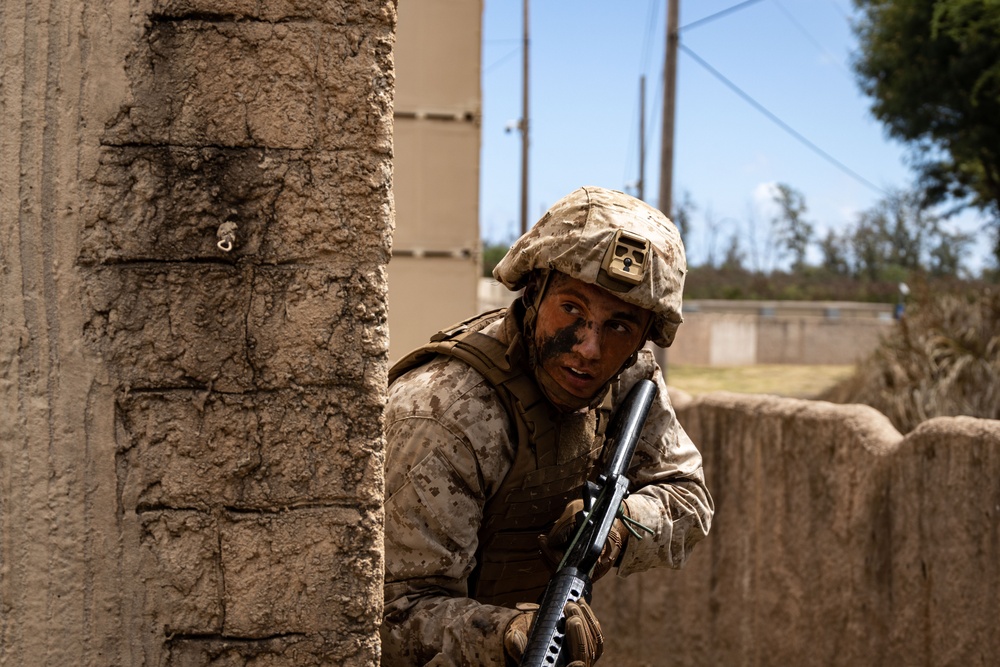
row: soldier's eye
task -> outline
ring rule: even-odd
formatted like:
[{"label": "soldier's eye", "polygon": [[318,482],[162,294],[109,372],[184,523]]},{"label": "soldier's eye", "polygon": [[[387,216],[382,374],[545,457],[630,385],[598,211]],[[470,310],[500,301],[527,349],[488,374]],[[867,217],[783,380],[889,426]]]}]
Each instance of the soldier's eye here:
[{"label": "soldier's eye", "polygon": [[580,312],[576,305],[571,303],[564,303],[562,307],[565,312],[572,314],[577,314]]}]

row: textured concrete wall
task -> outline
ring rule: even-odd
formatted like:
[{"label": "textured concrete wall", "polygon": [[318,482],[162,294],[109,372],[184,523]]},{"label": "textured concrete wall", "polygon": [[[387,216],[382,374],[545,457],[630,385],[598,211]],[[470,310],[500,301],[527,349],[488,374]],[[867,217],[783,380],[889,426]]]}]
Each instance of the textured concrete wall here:
[{"label": "textured concrete wall", "polygon": [[676,401],[681,422],[704,452],[709,485],[718,505],[712,532],[681,571],[650,571],[626,579],[602,580],[597,587],[595,607],[609,638],[608,661],[617,665],[828,666],[832,665],[959,666],[999,664],[1000,656],[1000,524],[1000,421],[944,417],[927,422],[903,439],[883,415],[865,407],[720,393]]},{"label": "textured concrete wall", "polygon": [[[4,446],[0,482],[0,601],[0,663],[14,665],[377,664],[381,590],[382,409],[388,344],[384,298],[392,221],[391,175],[394,5],[393,1],[169,0],[89,2],[14,0],[0,8],[3,35],[0,236],[0,434]],[[217,246],[219,227],[237,226],[231,252]]]},{"label": "textured concrete wall", "polygon": [[881,338],[894,325],[894,321],[871,318],[829,318],[793,314],[769,316],[742,313],[694,312],[684,314],[685,321],[668,353],[671,363],[716,366],[764,364],[852,364],[862,359],[876,348]]},{"label": "textured concrete wall", "polygon": [[763,318],[757,324],[756,362],[763,364],[849,364],[861,361],[877,347],[882,337],[886,335],[895,324],[892,320],[804,317],[796,319]]}]

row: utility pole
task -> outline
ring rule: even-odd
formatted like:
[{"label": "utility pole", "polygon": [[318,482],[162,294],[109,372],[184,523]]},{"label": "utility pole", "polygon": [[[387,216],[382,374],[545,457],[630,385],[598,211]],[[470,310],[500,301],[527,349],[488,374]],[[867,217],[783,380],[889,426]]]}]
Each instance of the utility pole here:
[{"label": "utility pole", "polygon": [[666,28],[666,39],[664,67],[664,98],[661,143],[659,197],[659,209],[669,218],[672,214],[672,199],[676,97],[677,59],[679,39],[678,23],[679,19],[679,0],[668,0],[668,6]]},{"label": "utility pole", "polygon": [[529,154],[529,0],[523,0],[523,46],[522,53],[523,57],[522,94],[522,116],[520,126],[522,142],[521,169],[520,231],[522,235],[528,230],[528,198]]},{"label": "utility pole", "polygon": [[639,200],[644,200],[645,175],[645,76],[640,76],[639,127],[639,172],[637,188],[637,192]]},{"label": "utility pole", "polygon": [[[667,0],[668,4],[666,27],[664,70],[664,95],[660,159],[659,208],[668,218],[672,216],[672,203],[676,94],[677,60],[679,40],[679,0]],[[665,383],[668,377],[667,364],[667,352],[665,348],[654,347],[654,355],[661,368]]]}]

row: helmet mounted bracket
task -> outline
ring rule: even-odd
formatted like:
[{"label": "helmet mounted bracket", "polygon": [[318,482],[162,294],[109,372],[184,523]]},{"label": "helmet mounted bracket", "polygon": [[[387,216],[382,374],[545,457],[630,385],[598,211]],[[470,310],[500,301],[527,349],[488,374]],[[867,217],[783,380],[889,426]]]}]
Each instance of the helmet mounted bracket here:
[{"label": "helmet mounted bracket", "polygon": [[650,242],[643,237],[624,229],[617,229],[603,259],[601,269],[598,274],[597,283],[601,286],[616,292],[627,292],[642,281],[648,261],[650,249]]}]

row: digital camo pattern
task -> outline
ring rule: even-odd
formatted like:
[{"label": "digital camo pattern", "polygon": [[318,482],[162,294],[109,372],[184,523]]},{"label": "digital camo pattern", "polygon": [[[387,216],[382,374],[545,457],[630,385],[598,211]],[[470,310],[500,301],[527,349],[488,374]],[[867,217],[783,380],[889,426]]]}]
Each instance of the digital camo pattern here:
[{"label": "digital camo pattern", "polygon": [[553,205],[536,224],[515,243],[494,270],[493,276],[511,290],[521,289],[532,272],[537,269],[556,270],[588,283],[597,284],[604,257],[616,231],[622,228],[637,234],[652,242],[653,255],[641,282],[626,292],[614,293],[622,300],[653,312],[657,320],[650,339],[662,348],[670,345],[682,320],[682,294],[686,271],[686,262],[682,240],[676,227],[663,213],[642,201],[621,192],[595,187],[585,187],[576,190]]},{"label": "digital camo pattern", "polygon": [[[386,420],[387,451],[385,549],[386,558],[385,615],[382,632],[383,666],[415,665],[504,666],[503,631],[518,611],[478,603],[468,597],[467,577],[473,571],[483,506],[507,474],[514,457],[514,431],[505,410],[486,381],[473,369],[457,359],[440,357],[404,375],[390,387]],[[613,389],[621,397],[641,376],[655,379],[660,390],[640,439],[630,476],[639,488],[628,500],[630,515],[655,530],[652,538],[628,541],[619,571],[622,576],[657,566],[680,567],[693,545],[708,533],[714,506],[704,483],[700,454],[677,422],[659,371],[649,352],[644,351]],[[503,319],[483,331],[503,340]]]}]

